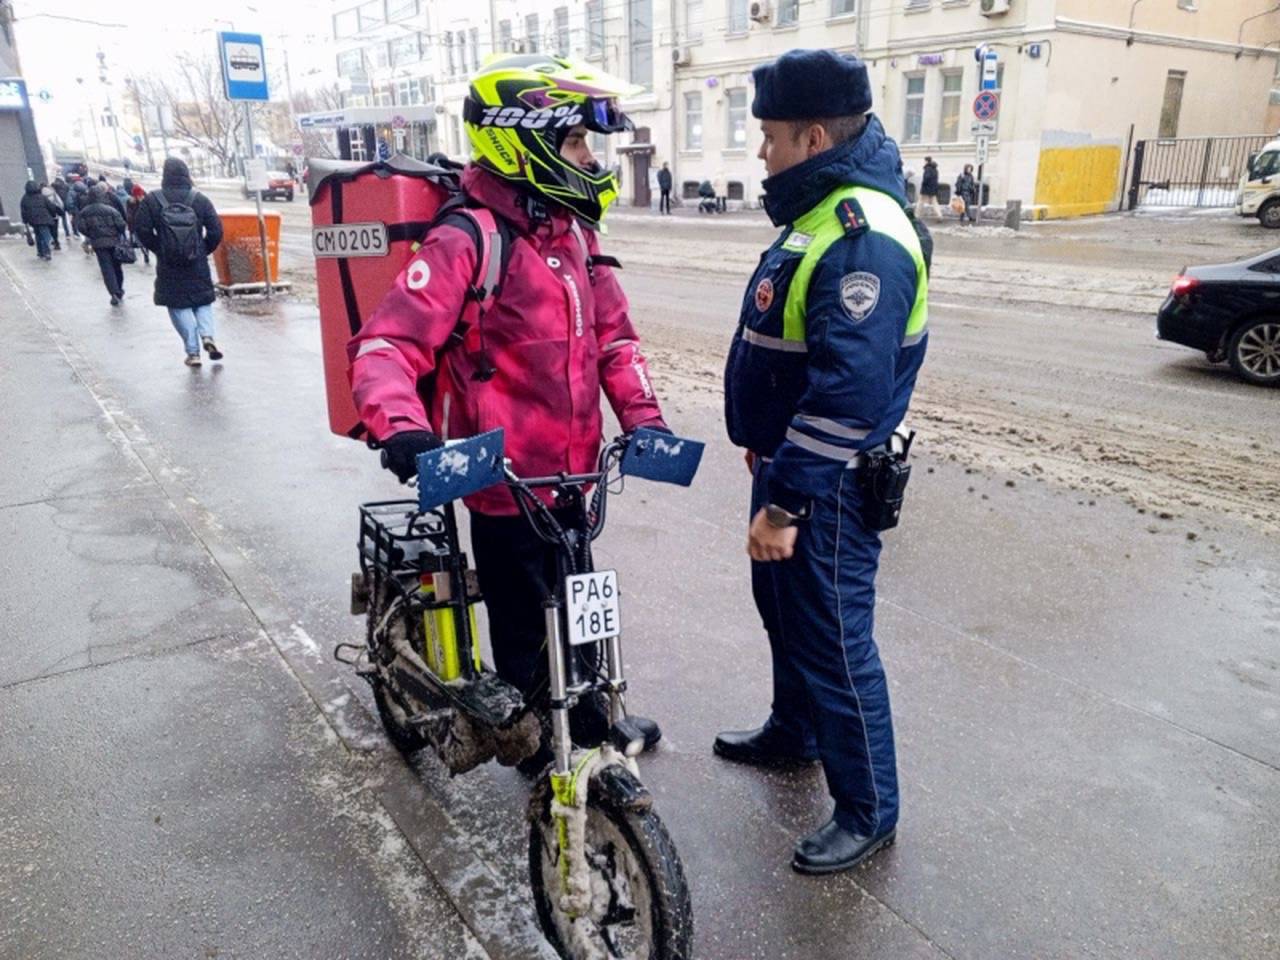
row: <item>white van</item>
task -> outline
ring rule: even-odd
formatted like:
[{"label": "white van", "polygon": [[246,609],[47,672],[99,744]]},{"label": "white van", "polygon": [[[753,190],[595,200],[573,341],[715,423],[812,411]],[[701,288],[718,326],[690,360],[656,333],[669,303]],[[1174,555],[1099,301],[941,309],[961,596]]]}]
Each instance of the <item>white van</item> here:
[{"label": "white van", "polygon": [[1280,138],[1267,143],[1252,160],[1248,169],[1241,177],[1236,210],[1240,216],[1256,216],[1264,227],[1280,229]]}]

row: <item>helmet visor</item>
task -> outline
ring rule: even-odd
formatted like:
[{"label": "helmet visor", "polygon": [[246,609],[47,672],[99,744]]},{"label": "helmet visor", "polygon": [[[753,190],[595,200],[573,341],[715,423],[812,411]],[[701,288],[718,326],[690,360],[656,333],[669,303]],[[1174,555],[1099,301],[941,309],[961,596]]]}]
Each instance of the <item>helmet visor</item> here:
[{"label": "helmet visor", "polygon": [[615,99],[592,99],[588,100],[584,124],[590,129],[601,134],[611,134],[634,130],[634,122],[620,110]]}]

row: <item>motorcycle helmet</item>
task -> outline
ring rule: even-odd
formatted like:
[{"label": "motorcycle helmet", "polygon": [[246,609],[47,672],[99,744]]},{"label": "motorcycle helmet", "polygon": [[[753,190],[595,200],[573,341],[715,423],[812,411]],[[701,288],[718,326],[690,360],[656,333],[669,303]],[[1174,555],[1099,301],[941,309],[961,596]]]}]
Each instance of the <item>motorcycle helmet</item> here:
[{"label": "motorcycle helmet", "polygon": [[473,79],[463,109],[464,124],[472,145],[472,159],[503,178],[527,186],[548,200],[560,204],[591,224],[598,224],[619,193],[616,178],[597,164],[592,170],[577,166],[560,155],[560,148],[567,134],[577,125],[605,135],[635,128],[618,107],[618,98],[636,94],[642,89],[587,66],[545,54],[516,54],[497,57],[485,65]]}]

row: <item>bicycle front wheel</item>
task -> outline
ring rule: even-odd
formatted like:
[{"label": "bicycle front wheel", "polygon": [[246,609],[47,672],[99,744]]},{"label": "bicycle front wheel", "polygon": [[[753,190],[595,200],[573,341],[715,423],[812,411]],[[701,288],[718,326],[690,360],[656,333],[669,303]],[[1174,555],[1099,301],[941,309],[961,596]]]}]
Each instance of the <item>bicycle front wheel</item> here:
[{"label": "bicycle front wheel", "polygon": [[529,843],[530,879],[540,926],[551,945],[567,960],[607,957],[613,960],[687,960],[691,955],[693,927],[690,897],[680,858],[664,825],[652,810],[621,809],[592,790],[585,811],[586,865],[590,875],[591,905],[585,916],[571,917],[561,908],[560,844],[548,801],[531,827]]}]

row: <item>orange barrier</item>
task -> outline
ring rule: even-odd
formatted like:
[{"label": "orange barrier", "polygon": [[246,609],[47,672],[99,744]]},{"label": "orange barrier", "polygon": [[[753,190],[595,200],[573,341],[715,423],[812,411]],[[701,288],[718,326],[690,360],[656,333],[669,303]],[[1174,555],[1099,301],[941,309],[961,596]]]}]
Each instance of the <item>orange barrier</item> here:
[{"label": "orange barrier", "polygon": [[[260,239],[256,211],[233,210],[220,213],[224,233],[223,240],[213,254],[219,286],[228,289],[245,285],[263,286],[266,280],[263,269]],[[281,215],[274,211],[263,211],[266,230],[268,257],[273,284],[279,281],[279,259]]]}]

